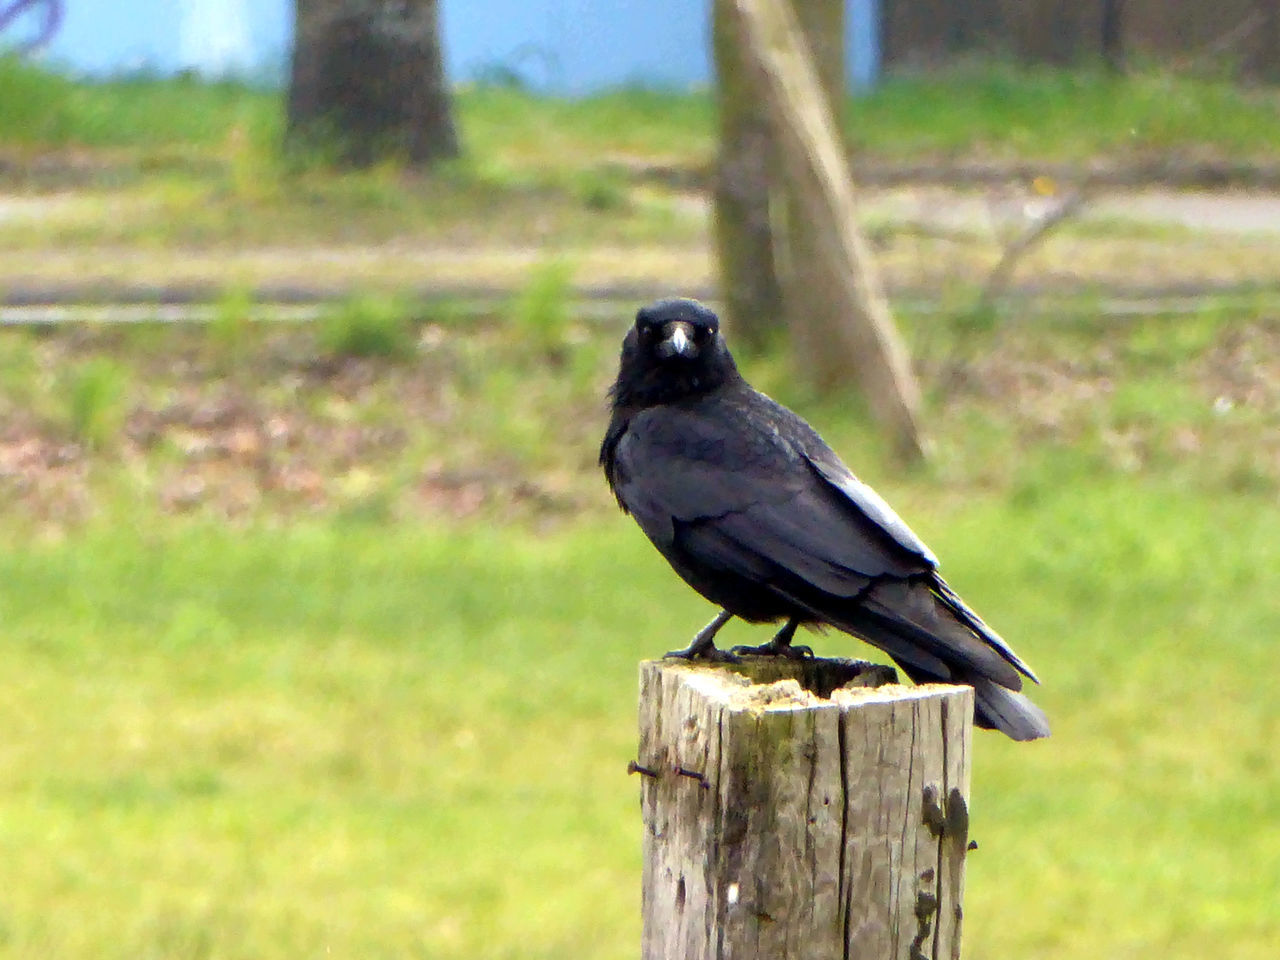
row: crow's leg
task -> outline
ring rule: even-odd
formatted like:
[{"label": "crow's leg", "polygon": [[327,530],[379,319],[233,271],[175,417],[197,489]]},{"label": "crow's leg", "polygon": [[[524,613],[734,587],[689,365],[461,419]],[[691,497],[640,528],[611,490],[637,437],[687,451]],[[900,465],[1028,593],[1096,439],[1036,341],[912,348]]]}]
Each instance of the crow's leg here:
[{"label": "crow's leg", "polygon": [[780,656],[790,659],[801,659],[814,656],[810,647],[792,645],[793,636],[799,624],[798,617],[791,617],[769,642],[758,646],[737,646],[732,649],[733,655],[764,656]]},{"label": "crow's leg", "polygon": [[665,654],[665,658],[696,659],[704,659],[715,662],[737,662],[738,658],[734,654],[719,650],[714,645],[714,637],[721,628],[732,616],[727,610],[722,610],[714,619],[699,631],[688,646],[682,650],[672,651]]}]

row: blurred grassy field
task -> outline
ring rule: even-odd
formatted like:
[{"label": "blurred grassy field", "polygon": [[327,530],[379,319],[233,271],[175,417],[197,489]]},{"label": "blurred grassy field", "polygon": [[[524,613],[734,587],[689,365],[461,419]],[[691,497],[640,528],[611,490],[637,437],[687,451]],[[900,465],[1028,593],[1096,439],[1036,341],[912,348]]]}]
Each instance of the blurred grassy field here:
[{"label": "blurred grassy field", "polygon": [[[466,155],[425,175],[396,162],[335,175],[310,157],[281,149],[282,105],[278,93],[236,85],[138,77],[88,85],[0,59],[0,291],[19,298],[51,290],[77,296],[146,299],[155,288],[199,291],[208,298],[242,287],[328,298],[357,288],[387,292],[518,288],[537,258],[531,251],[553,251],[575,261],[579,289],[656,287],[676,277],[685,289],[706,289],[713,283],[706,192],[714,146],[714,112],[709,93],[632,89],[566,102],[507,87],[470,87],[454,98]],[[918,293],[967,287],[991,269],[1023,221],[1033,173],[1042,167],[1067,182],[1101,168],[1156,167],[1173,160],[1270,169],[1280,133],[1280,99],[1274,90],[1147,70],[1125,76],[995,66],[960,68],[942,75],[898,75],[845,108],[855,167],[908,163],[918,167],[972,163],[1021,171],[1003,186],[967,186],[978,213],[960,225],[930,222],[929,212],[952,208],[955,191],[941,198],[908,188],[864,195],[866,217],[890,288]],[[1174,225],[1081,219],[1066,224],[1027,258],[1020,274],[1054,290],[1153,285],[1165,279],[1206,286],[1249,285],[1280,268],[1280,246],[1243,231],[1215,233],[1210,240]]]},{"label": "blurred grassy field", "polygon": [[[551,533],[427,523],[389,526],[311,522],[233,530],[192,521],[96,527],[59,542],[0,554],[7,679],[0,714],[6,737],[0,760],[0,955],[22,958],[383,956],[620,958],[634,956],[638,935],[639,822],[635,784],[623,771],[634,750],[635,661],[679,643],[708,613],[622,519],[598,518]],[[1054,720],[1054,738],[1031,747],[979,735],[973,806],[979,850],[971,857],[966,912],[969,956],[1270,957],[1280,929],[1273,896],[1280,877],[1280,727],[1273,653],[1280,616],[1274,597],[1275,498],[1235,497],[1215,502],[1154,478],[1109,478],[1086,484],[1049,484],[1033,504],[978,494],[956,509],[929,508],[929,485],[889,489],[944,558],[948,574],[1031,659],[1047,683],[1037,695]],[[860,653],[852,642],[830,636],[823,651]]]},{"label": "blurred grassy field", "polygon": [[[279,154],[279,98],[240,87],[140,80],[85,86],[0,63],[0,183],[35,213],[0,224],[5,276],[83,277],[105,265],[167,277],[191,261],[227,262],[243,246],[279,244],[278,258],[311,277],[342,272],[329,260],[308,260],[290,244],[382,244],[353,274],[380,290],[376,264],[410,243],[541,247],[504,267],[523,292],[486,315],[366,290],[331,307],[315,325],[257,324],[250,282],[229,284],[205,327],[0,329],[0,615],[6,677],[0,695],[0,958],[290,958],[303,955],[602,960],[634,956],[639,934],[639,821],[633,759],[636,661],[683,643],[709,612],[614,508],[593,463],[625,308],[607,322],[584,320],[569,299],[573,278],[592,262],[549,254],[567,243],[629,261],[654,248],[655,293],[689,281],[705,243],[702,222],[618,171],[637,161],[694,169],[711,155],[709,98],[638,91],[564,104],[501,88],[462,91],[457,102],[471,157],[427,179],[395,167],[334,177]],[[1280,487],[1280,318],[1274,298],[1211,303],[1190,316],[1111,317],[1086,295],[1054,317],[973,316],[964,290],[941,290],[941,310],[901,316],[922,379],[937,456],[925,471],[895,469],[850,393],[818,399],[793,377],[785,350],[739,358],[753,381],[807,416],[942,556],[948,578],[1036,667],[1055,736],[1029,746],[978,733],[965,935],[969,957],[1270,960],[1280,939],[1280,676],[1274,666]],[[1277,124],[1275,93],[1145,73],[1126,78],[1003,69],[936,79],[901,77],[850,107],[853,134],[865,156],[1084,159],[1177,148],[1193,155],[1268,158]],[[1080,235],[1101,232],[1108,260],[1142,253],[1132,225],[1081,226],[1048,253],[1050,267],[1081,268]],[[1255,276],[1270,270],[1263,245],[1214,240],[1212,254]],[[826,635],[820,653],[866,655],[854,641]],[[1182,276],[1140,258],[1133,275]],[[393,288],[435,260],[400,264]],[[881,252],[933,262],[934,247]],[[764,639],[735,623],[732,642]],[[269,259],[256,247],[236,269]]]},{"label": "blurred grassy field", "polygon": [[[639,830],[635,784],[623,771],[634,750],[635,662],[683,642],[709,613],[611,504],[592,462],[620,326],[578,322],[548,280],[490,323],[459,325],[367,309],[292,332],[222,319],[205,329],[6,331],[0,339],[6,550],[0,553],[0,607],[7,675],[0,697],[0,956],[19,958],[386,956],[530,958],[634,957],[638,936]],[[792,380],[783,354],[742,358],[749,375],[812,418],[939,552],[950,579],[1038,669],[1055,736],[1030,746],[978,734],[966,947],[971,957],[1270,958],[1280,930],[1273,894],[1280,881],[1280,691],[1272,658],[1280,617],[1275,595],[1280,463],[1274,315],[1262,309],[1184,318],[1066,320],[1034,329],[911,318],[939,454],[927,472],[894,471],[849,395],[818,401]],[[347,451],[352,424],[391,440]],[[253,424],[281,441],[264,453],[243,439]],[[823,653],[865,654],[854,641],[827,635]],[[748,627],[730,625],[734,643],[760,639]]]},{"label": "blurred grassy field", "polygon": [[[1280,95],[1270,88],[1240,86],[1225,75],[1189,75],[1136,67],[1125,74],[977,62],[943,72],[895,74],[866,94],[848,100],[845,117],[856,150],[872,156],[916,162],[929,157],[973,156],[1051,160],[1080,160],[1105,155],[1175,150],[1200,155],[1271,160],[1274,149],[1273,131],[1280,120]],[[155,162],[169,156],[218,158],[229,134],[246,139],[273,154],[283,120],[281,98],[274,91],[235,84],[137,77],[86,84],[0,57],[0,137],[6,145],[31,148],[72,147],[137,150]],[[541,166],[583,168],[624,153],[679,162],[710,158],[714,148],[714,112],[710,92],[631,88],[573,100],[550,98],[515,87],[475,86],[457,90],[456,109],[470,151],[501,163],[536,159]]]}]

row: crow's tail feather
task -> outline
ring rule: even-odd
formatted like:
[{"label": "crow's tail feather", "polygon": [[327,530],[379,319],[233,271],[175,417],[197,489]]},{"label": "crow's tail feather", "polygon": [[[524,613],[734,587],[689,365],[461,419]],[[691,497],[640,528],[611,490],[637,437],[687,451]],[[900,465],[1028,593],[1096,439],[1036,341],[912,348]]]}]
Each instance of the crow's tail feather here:
[{"label": "crow's tail feather", "polygon": [[895,658],[900,668],[916,683],[936,682],[965,684],[973,687],[975,694],[975,724],[980,728],[996,730],[1018,741],[1028,741],[1050,736],[1050,728],[1044,712],[1023,694],[1010,690],[987,678],[956,670],[948,677],[937,676]]},{"label": "crow's tail feather", "polygon": [[885,651],[915,683],[936,682],[966,684],[975,690],[975,723],[980,727],[997,730],[1018,741],[1047,737],[1051,731],[1043,711],[1017,690],[1021,685],[1020,672],[1031,673],[1009,650],[1002,640],[992,643],[985,628],[981,633],[968,620],[978,618],[964,607],[965,617],[956,616],[956,606],[921,583],[890,581],[875,586],[856,601],[816,604],[791,594],[786,598],[811,613],[816,622],[825,623],[852,634]]},{"label": "crow's tail feather", "polygon": [[971,683],[975,691],[975,722],[979,727],[998,730],[1016,741],[1027,741],[1049,736],[1050,728],[1044,712],[1024,695],[1007,689],[985,678],[961,681]]}]

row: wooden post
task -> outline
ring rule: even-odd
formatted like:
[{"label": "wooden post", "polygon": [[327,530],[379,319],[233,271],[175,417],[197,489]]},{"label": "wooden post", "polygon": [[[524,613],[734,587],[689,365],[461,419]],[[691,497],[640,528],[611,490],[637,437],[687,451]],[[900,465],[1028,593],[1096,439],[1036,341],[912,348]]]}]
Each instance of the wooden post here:
[{"label": "wooden post", "polygon": [[822,327],[829,337],[826,354],[841,360],[834,368],[842,378],[846,369],[856,377],[873,413],[892,431],[897,451],[907,459],[922,459],[927,449],[920,421],[920,396],[905,346],[896,331],[868,241],[859,227],[853,188],[837,127],[795,15],[787,0],[727,0],[752,63],[762,77],[762,89],[798,209],[792,214],[804,217],[813,233],[812,246],[821,257],[825,306]]},{"label": "wooden post", "polygon": [[867,687],[863,667],[875,672],[892,669],[846,661],[749,658],[741,665],[711,666],[668,660],[643,662],[640,669],[640,749],[634,770],[641,774],[644,837],[642,960],[955,960],[959,957],[963,874],[968,840],[968,804],[972,689],[947,685]]}]

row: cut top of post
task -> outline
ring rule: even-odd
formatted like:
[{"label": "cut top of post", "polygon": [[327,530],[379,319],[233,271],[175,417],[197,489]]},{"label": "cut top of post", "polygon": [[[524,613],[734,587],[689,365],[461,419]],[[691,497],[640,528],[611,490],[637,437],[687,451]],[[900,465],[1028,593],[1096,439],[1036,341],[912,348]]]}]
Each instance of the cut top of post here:
[{"label": "cut top of post", "polygon": [[816,660],[790,661],[766,661],[718,666],[710,669],[702,665],[652,660],[675,675],[684,674],[682,681],[703,696],[730,710],[771,711],[817,709],[843,709],[875,703],[902,702],[966,690],[962,686],[935,684],[916,686],[897,683],[892,668],[846,660]]}]

